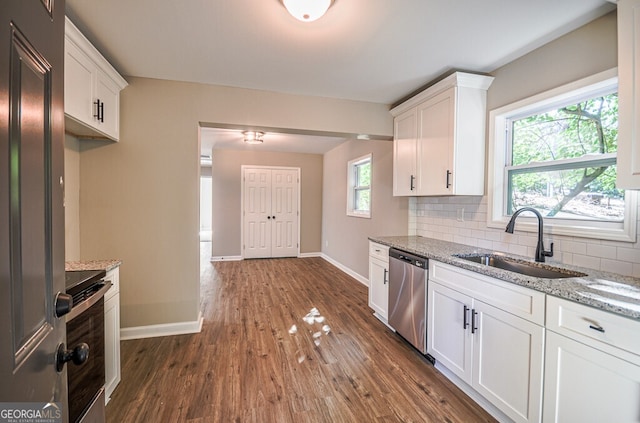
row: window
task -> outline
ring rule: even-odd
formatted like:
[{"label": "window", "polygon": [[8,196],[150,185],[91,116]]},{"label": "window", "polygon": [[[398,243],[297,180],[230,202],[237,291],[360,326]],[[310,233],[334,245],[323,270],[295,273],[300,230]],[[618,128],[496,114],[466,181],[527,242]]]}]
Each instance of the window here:
[{"label": "window", "polygon": [[[489,226],[502,227],[515,210],[526,206],[536,208],[545,218],[545,224],[551,227],[551,233],[630,241],[635,240],[636,195],[632,192],[617,189],[615,185],[618,118],[617,73],[615,69],[490,112],[491,130],[490,158],[494,162],[490,165]],[[533,224],[523,224],[521,229],[533,229]]]},{"label": "window", "polygon": [[347,211],[347,215],[352,216],[370,218],[371,206],[372,154],[349,161],[347,172],[348,176],[347,181],[348,186]]}]

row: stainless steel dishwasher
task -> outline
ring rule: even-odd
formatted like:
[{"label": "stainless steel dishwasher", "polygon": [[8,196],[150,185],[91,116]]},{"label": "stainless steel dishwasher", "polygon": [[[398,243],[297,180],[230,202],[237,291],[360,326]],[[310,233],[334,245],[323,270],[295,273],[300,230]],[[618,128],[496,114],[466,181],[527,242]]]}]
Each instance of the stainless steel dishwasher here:
[{"label": "stainless steel dishwasher", "polygon": [[426,343],[427,291],[426,287],[427,279],[428,260],[403,251],[392,248],[389,251],[389,317],[388,322],[391,327],[422,353],[426,355]]}]

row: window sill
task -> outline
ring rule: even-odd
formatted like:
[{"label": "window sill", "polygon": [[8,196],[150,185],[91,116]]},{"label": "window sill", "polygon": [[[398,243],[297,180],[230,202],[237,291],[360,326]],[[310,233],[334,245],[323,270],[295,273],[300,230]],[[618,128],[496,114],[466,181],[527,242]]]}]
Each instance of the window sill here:
[{"label": "window sill", "polygon": [[351,211],[347,211],[347,216],[370,219],[371,218],[371,214],[370,213],[366,213]]}]

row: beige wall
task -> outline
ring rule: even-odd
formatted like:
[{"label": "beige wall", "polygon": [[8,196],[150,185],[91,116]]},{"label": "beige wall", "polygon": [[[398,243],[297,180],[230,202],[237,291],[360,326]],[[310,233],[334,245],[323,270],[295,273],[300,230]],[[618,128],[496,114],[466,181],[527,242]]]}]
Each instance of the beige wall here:
[{"label": "beige wall", "polygon": [[[617,66],[617,32],[616,13],[612,12],[494,71],[495,79],[488,93],[489,110],[527,97]],[[536,243],[536,233],[521,233],[516,236],[505,234],[504,230],[486,227],[487,197],[462,198],[458,197],[438,198],[421,197],[413,200],[410,209],[410,233],[533,257]],[[546,242],[554,241],[554,256],[550,261],[557,262],[633,276],[640,277],[640,243],[605,241],[595,239],[554,235],[552,240],[545,236]],[[465,208],[466,222],[456,222],[456,210]],[[640,218],[636,227],[640,228]]]},{"label": "beige wall", "polygon": [[80,259],[80,205],[79,201],[80,193],[80,148],[79,141],[71,135],[65,135],[64,156],[65,163],[64,167],[65,197],[65,261],[76,261]]},{"label": "beige wall", "polygon": [[533,95],[600,72],[617,66],[617,25],[616,10],[564,36],[557,39],[506,65],[491,72],[495,79],[488,91],[487,110],[491,110]]},{"label": "beige wall", "polygon": [[[393,173],[393,143],[389,141],[373,141],[351,140],[333,149],[324,155],[323,188],[323,219],[322,252],[329,257],[368,279],[368,236],[377,236],[406,234],[408,229],[408,201],[406,197],[392,197]],[[372,202],[370,219],[347,216],[347,161],[372,153]]]},{"label": "beige wall", "polygon": [[242,223],[241,206],[241,165],[296,167],[301,168],[300,211],[300,253],[319,253],[321,249],[322,205],[322,169],[323,155],[311,154],[279,153],[262,152],[257,150],[253,151],[213,150],[212,181],[213,200],[212,257],[241,256],[241,227]]},{"label": "beige wall", "polygon": [[81,141],[80,238],[82,259],[120,258],[124,261],[121,270],[121,318],[123,327],[129,327],[196,320],[199,312],[199,153],[198,138],[198,122],[245,125],[303,130],[391,136],[394,127],[386,105],[323,98],[299,96],[199,84],[128,77],[129,86],[121,93],[121,141],[117,143],[102,141]]}]

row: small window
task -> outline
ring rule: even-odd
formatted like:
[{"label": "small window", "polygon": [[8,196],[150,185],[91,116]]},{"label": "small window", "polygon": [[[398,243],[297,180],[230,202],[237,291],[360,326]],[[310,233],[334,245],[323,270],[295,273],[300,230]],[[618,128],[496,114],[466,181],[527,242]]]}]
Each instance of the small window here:
[{"label": "small window", "polygon": [[[618,115],[617,79],[614,72],[606,72],[491,112],[492,137],[490,158],[494,161],[490,172],[489,226],[500,227],[519,208],[532,207],[541,212],[552,233],[620,240],[633,240],[635,228],[636,197],[634,193],[615,188],[616,170]],[[525,223],[522,229],[530,230]]]},{"label": "small window", "polygon": [[348,174],[347,183],[348,188],[347,209],[347,215],[352,216],[370,218],[371,208],[371,204],[372,156],[370,154],[365,156],[349,161],[347,170]]}]

